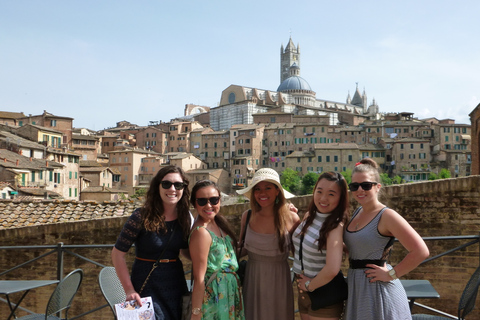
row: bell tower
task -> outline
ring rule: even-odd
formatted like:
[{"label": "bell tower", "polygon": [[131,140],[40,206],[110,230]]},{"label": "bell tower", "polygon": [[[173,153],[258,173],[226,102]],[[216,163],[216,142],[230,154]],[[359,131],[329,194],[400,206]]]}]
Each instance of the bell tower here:
[{"label": "bell tower", "polygon": [[281,83],[292,75],[290,73],[290,68],[294,63],[297,68],[296,75],[300,76],[300,51],[298,43],[296,48],[294,44],[290,36],[290,38],[286,48],[284,49],[283,44],[281,47],[281,62],[280,60],[281,68],[280,72],[281,78],[280,84]]}]

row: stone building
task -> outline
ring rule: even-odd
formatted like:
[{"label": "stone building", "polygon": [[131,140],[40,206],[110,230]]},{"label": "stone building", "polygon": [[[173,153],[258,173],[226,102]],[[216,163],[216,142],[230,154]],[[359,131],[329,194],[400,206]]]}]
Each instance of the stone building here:
[{"label": "stone building", "polygon": [[471,125],[471,175],[480,175],[480,104],[475,107],[475,109],[469,114]]},{"label": "stone building", "polygon": [[62,134],[61,147],[70,147],[72,142],[73,118],[61,116],[57,116],[47,112],[45,109],[44,113],[40,115],[31,115],[21,118],[17,118],[18,126],[23,126],[27,124],[37,125],[40,126],[61,132]]}]

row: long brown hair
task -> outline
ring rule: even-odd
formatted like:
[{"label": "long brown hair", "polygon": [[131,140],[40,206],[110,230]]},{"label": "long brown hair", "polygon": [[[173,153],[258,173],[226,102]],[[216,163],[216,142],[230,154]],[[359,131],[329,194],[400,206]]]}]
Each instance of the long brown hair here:
[{"label": "long brown hair", "polygon": [[[319,231],[319,236],[317,240],[318,244],[318,250],[321,251],[326,245],[328,236],[331,230],[335,229],[340,223],[345,223],[347,220],[349,212],[349,204],[347,184],[346,180],[340,173],[330,172],[325,172],[320,175],[314,187],[314,192],[316,192],[317,184],[323,179],[330,181],[334,181],[339,186],[340,192],[340,198],[337,206],[324,221]],[[317,210],[316,204],[314,200],[314,195],[309,205],[305,220],[305,223],[300,234],[305,234],[308,228],[313,222],[315,218]]]},{"label": "long brown hair", "polygon": [[[229,235],[233,242],[234,249],[236,249],[237,243],[237,238],[235,233],[231,227],[227,219],[219,213],[215,215],[214,220],[218,227]],[[190,201],[193,206],[196,202],[196,194],[200,189],[211,186],[218,192],[218,196],[221,197],[221,192],[216,183],[212,181],[208,180],[200,180],[194,185],[192,189]]]},{"label": "long brown hair", "polygon": [[[285,241],[286,243],[287,221],[291,221],[291,214],[287,204],[287,201],[283,193],[283,190],[280,190],[278,186],[273,183],[272,184],[280,191],[276,199],[274,206],[274,219],[275,233],[277,237],[280,251],[284,251]],[[253,213],[261,211],[261,207],[258,203],[255,198],[255,185],[252,188],[252,193],[250,199],[251,208]]]},{"label": "long brown hair", "polygon": [[160,231],[165,233],[167,230],[165,222],[163,202],[160,195],[160,186],[161,182],[166,175],[172,173],[179,173],[184,184],[183,194],[176,206],[178,219],[180,225],[185,239],[187,238],[191,227],[191,216],[189,210],[190,205],[189,201],[190,193],[188,187],[189,182],[183,169],[177,166],[169,165],[158,171],[158,172],[152,180],[146,196],[146,200],[142,208],[142,219],[144,226],[147,231],[157,232]]}]

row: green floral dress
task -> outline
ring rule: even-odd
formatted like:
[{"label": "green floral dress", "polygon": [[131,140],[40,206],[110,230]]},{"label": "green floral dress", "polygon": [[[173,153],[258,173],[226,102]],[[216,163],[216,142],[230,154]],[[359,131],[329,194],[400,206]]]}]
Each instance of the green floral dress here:
[{"label": "green floral dress", "polygon": [[[244,320],[244,315],[242,297],[240,290],[239,281],[238,277],[235,272],[238,268],[238,264],[230,236],[219,237],[204,227],[209,232],[212,238],[212,243],[209,250],[205,280],[206,285],[204,299],[202,307],[202,319],[215,320]],[[207,287],[207,283],[211,277],[218,269],[218,273]],[[194,229],[198,230],[199,226]]]}]

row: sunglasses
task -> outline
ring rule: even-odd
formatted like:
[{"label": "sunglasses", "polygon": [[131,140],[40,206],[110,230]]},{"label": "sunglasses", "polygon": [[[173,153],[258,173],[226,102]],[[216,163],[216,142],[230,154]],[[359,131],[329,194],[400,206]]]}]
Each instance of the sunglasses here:
[{"label": "sunglasses", "polygon": [[219,203],[220,199],[220,197],[212,197],[208,198],[196,198],[196,201],[199,206],[205,206],[207,203],[208,202],[212,205],[217,205]]},{"label": "sunglasses", "polygon": [[375,182],[364,182],[360,183],[354,182],[356,183],[350,183],[349,185],[349,189],[352,191],[356,191],[359,189],[360,185],[364,191],[367,191],[372,189],[373,185],[377,185],[379,183]]},{"label": "sunglasses", "polygon": [[173,184],[175,186],[173,187],[177,190],[182,190],[185,186],[186,185],[182,182],[173,182],[166,180],[162,181],[161,180],[161,185],[163,189],[170,189]]}]

